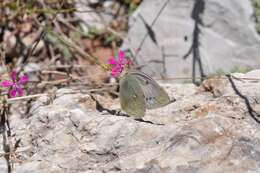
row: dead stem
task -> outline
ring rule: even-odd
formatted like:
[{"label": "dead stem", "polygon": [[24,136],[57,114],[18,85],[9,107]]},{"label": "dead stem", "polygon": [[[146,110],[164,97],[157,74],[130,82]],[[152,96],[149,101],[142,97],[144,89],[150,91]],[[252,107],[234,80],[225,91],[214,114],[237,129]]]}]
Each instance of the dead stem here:
[{"label": "dead stem", "polygon": [[9,109],[7,105],[4,105],[2,110],[1,111],[1,117],[0,126],[2,130],[3,143],[2,143],[4,154],[5,152],[4,157],[6,161],[8,173],[11,173],[12,171],[12,165],[10,161],[11,155],[11,141],[10,139],[11,135],[11,131],[8,116],[8,109]]}]

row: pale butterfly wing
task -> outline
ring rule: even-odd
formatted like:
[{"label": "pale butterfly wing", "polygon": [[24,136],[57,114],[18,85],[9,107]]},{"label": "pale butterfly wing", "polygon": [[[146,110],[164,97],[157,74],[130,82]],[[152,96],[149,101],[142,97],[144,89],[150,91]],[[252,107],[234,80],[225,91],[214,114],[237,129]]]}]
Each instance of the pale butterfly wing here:
[{"label": "pale butterfly wing", "polygon": [[119,93],[121,108],[128,114],[136,118],[140,118],[144,116],[145,114],[145,98],[141,85],[139,84],[139,80],[134,76],[129,74],[125,74],[120,80],[120,88]]},{"label": "pale butterfly wing", "polygon": [[151,77],[144,73],[139,71],[132,71],[127,74],[132,77],[137,80],[143,92],[145,99],[145,104],[147,109],[151,109],[161,107],[166,105],[170,103],[170,98],[165,90],[154,80]]}]

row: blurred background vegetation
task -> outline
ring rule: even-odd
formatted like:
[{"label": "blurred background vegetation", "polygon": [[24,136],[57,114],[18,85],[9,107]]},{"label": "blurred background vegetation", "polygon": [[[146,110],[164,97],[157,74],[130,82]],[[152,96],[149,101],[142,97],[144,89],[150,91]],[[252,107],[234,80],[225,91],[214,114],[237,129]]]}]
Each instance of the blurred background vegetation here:
[{"label": "blurred background vegetation", "polygon": [[[0,0],[0,32],[1,64],[0,71],[1,74],[7,74],[14,69],[29,75],[31,84],[36,87],[32,87],[43,92],[54,86],[59,87],[66,85],[88,87],[102,87],[109,79],[109,74],[99,67],[99,63],[103,64],[107,62],[108,57],[113,56],[122,43],[128,29],[128,21],[130,16],[142,1],[140,0],[129,0],[111,1],[108,7],[104,6],[104,1],[81,1],[86,4],[91,8],[82,12],[77,6],[79,1],[68,0]],[[83,21],[76,14],[80,15],[91,14],[99,17],[103,23],[104,27],[100,29],[94,26],[88,26],[87,30],[82,26]],[[109,21],[103,18],[105,15],[109,16]]]}]

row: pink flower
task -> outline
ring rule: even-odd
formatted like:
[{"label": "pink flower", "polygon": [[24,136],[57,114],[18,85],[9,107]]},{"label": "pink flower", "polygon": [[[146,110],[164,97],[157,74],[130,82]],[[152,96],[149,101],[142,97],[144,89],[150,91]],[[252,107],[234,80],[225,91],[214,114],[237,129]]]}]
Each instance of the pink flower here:
[{"label": "pink flower", "polygon": [[114,57],[110,57],[108,60],[108,65],[109,63],[112,67],[111,71],[111,75],[114,77],[118,77],[121,73],[123,70],[125,66],[126,65],[130,62],[129,61],[125,59],[125,55],[123,51],[119,51],[118,53],[118,57],[116,60]]},{"label": "pink flower", "polygon": [[5,80],[0,83],[0,86],[7,88],[9,88],[9,96],[12,97],[16,97],[17,95],[22,96],[23,96],[24,92],[22,86],[26,84],[28,81],[28,76],[24,75],[20,76],[21,77],[17,77],[17,75],[16,71],[12,71],[10,75],[11,81],[9,80]]}]

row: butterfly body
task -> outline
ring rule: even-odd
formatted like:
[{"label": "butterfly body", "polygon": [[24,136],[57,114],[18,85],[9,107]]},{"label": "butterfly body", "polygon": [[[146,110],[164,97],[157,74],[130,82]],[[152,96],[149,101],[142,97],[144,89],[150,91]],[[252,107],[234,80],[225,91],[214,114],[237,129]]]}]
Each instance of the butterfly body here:
[{"label": "butterfly body", "polygon": [[120,89],[119,93],[121,108],[127,113],[135,118],[142,118],[145,114],[146,109],[152,109],[161,107],[166,105],[170,103],[170,99],[168,95],[165,90],[161,87],[160,87],[158,83],[151,78],[151,77],[144,73],[139,71],[130,71],[125,74],[120,80]]}]

